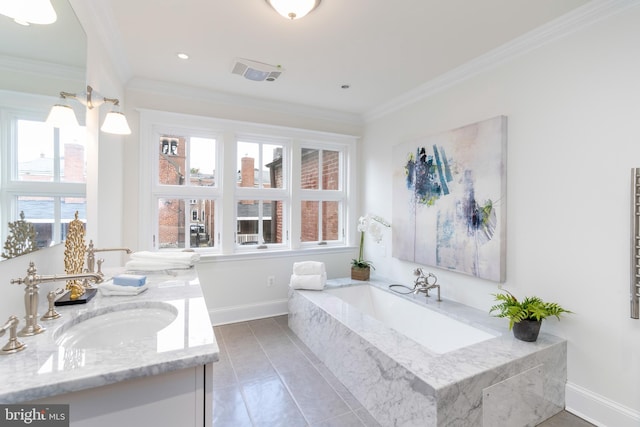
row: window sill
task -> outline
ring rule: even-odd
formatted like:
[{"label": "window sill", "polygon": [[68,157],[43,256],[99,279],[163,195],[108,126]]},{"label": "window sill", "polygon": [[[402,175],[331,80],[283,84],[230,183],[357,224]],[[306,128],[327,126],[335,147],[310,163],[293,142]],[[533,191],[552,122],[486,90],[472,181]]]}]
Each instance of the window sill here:
[{"label": "window sill", "polygon": [[340,253],[351,254],[358,248],[351,246],[342,246],[338,247],[327,247],[311,248],[274,250],[264,251],[256,251],[228,254],[201,254],[200,263],[204,264],[209,263],[231,261],[242,260],[278,258],[298,257],[302,255],[329,254],[338,254]]}]

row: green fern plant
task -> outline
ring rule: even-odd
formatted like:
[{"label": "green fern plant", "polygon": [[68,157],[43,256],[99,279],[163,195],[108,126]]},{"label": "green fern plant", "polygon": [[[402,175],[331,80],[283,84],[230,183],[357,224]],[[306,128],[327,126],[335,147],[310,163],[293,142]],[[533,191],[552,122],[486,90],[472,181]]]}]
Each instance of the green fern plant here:
[{"label": "green fern plant", "polygon": [[561,315],[572,313],[571,311],[565,309],[558,304],[545,302],[538,297],[525,297],[522,301],[518,301],[516,297],[507,291],[506,294],[494,294],[495,300],[500,303],[491,307],[489,313],[498,313],[493,315],[496,317],[510,318],[509,329],[512,329],[514,324],[524,320],[532,320],[539,321],[553,315],[559,320]]}]

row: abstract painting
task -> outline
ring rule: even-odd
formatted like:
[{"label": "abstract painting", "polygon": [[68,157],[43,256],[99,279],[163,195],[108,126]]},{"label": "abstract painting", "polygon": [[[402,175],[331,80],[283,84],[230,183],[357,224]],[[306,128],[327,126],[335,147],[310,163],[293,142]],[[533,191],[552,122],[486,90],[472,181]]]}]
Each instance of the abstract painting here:
[{"label": "abstract painting", "polygon": [[450,270],[497,282],[505,282],[506,170],[506,141],[507,119],[504,115],[434,135],[399,144],[393,149],[393,206],[392,211],[393,233],[393,256],[400,259]]}]

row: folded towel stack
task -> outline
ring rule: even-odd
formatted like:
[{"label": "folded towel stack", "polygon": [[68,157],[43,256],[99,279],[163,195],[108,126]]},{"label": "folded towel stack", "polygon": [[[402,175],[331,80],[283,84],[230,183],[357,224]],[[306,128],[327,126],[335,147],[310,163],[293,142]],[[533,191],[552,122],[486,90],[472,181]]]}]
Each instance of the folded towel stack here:
[{"label": "folded towel stack", "polygon": [[145,284],[141,286],[127,286],[114,284],[112,280],[104,282],[98,286],[98,291],[104,296],[135,296],[147,290],[149,285]]},{"label": "folded towel stack", "polygon": [[290,287],[294,289],[321,290],[324,288],[327,278],[324,262],[308,261],[303,262],[298,262],[293,264],[293,273],[290,280]]},{"label": "folded towel stack", "polygon": [[130,259],[125,266],[128,271],[155,271],[175,269],[187,269],[191,267],[200,260],[200,254],[193,252],[160,252],[143,251],[130,254]]}]

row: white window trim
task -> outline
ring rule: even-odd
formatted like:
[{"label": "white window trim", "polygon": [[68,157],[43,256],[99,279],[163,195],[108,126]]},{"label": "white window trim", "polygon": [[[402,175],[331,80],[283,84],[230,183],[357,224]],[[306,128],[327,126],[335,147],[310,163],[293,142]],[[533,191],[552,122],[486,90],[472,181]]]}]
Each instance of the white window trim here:
[{"label": "white window trim", "polygon": [[[276,251],[316,250],[319,246],[315,242],[309,246],[300,244],[300,197],[312,197],[304,193],[311,190],[300,191],[299,168],[301,148],[341,149],[345,156],[341,181],[344,189],[341,196],[334,196],[343,202],[342,224],[344,239],[338,246],[353,246],[356,242],[356,228],[359,215],[356,191],[356,152],[357,136],[254,123],[197,116],[139,108],[140,118],[140,182],[138,247],[142,250],[153,249],[153,230],[157,229],[157,224],[152,224],[153,201],[157,195],[153,193],[152,179],[156,179],[153,168],[157,167],[154,162],[141,160],[152,158],[158,130],[168,131],[179,136],[179,130],[195,137],[194,131],[199,129],[208,137],[214,137],[218,143],[217,168],[218,197],[220,202],[216,207],[217,231],[224,230],[222,241],[216,236],[217,253],[202,252],[217,256],[228,256],[250,254],[258,256]],[[279,199],[279,193],[288,195],[285,199],[288,206],[285,220],[288,233],[282,239],[289,244],[281,245],[270,244],[271,250],[239,250],[235,237],[237,228],[236,213],[236,200],[259,198],[264,200]],[[237,171],[235,166],[237,159],[237,140],[251,142],[252,138],[264,143],[288,144],[288,148],[282,151],[288,152],[287,189],[243,189],[240,193],[236,187]],[[212,198],[210,187],[203,190],[203,198]],[[331,194],[324,194],[323,198],[336,201]],[[234,167],[222,167],[231,163]],[[313,200],[319,200],[316,193]]]},{"label": "white window trim", "polygon": [[[0,128],[4,130],[0,135],[0,180],[0,236],[3,242],[8,234],[8,223],[18,219],[17,196],[33,196],[57,198],[64,197],[74,197],[86,199],[86,183],[30,181],[18,181],[16,135],[17,131],[16,124],[17,120],[45,121],[50,108],[59,98],[0,90]],[[53,239],[57,242],[62,221],[60,212],[59,204],[54,203],[53,223]],[[85,112],[83,108],[76,107],[75,112],[80,124],[84,125]],[[57,169],[57,176],[61,172]]]}]

